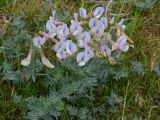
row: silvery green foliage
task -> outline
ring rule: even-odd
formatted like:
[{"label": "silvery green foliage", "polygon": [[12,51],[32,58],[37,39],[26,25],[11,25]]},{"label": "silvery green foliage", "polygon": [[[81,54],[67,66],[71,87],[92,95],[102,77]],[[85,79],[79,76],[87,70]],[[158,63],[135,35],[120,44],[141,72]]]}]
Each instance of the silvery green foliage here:
[{"label": "silvery green foliage", "polygon": [[108,109],[108,111],[114,113],[117,111],[116,105],[117,105],[123,102],[123,98],[119,96],[116,95],[118,94],[116,94],[112,91],[110,96],[108,98],[107,96],[107,101],[108,105],[107,103]]},{"label": "silvery green foliage", "polygon": [[142,9],[151,8],[159,1],[157,0],[137,0],[136,2],[136,6]]},{"label": "silvery green foliage", "polygon": [[140,75],[144,76],[145,72],[145,67],[143,63],[138,61],[134,61],[133,63],[132,61],[132,71],[138,73]]},{"label": "silvery green foliage", "polygon": [[143,120],[142,117],[138,117],[136,114],[134,118],[132,119],[134,120]]},{"label": "silvery green foliage", "polygon": [[9,80],[13,82],[14,83],[23,82],[31,77],[33,78],[33,82],[35,78],[36,80],[36,73],[42,70],[43,66],[39,60],[37,58],[37,53],[36,49],[33,53],[33,59],[35,59],[31,62],[31,66],[24,68],[21,67],[20,62],[20,61],[24,55],[22,52],[28,50],[23,46],[27,46],[30,45],[32,40],[31,35],[29,35],[26,29],[26,24],[23,18],[23,16],[17,16],[19,17],[14,16],[13,19],[13,21],[5,34],[2,34],[1,39],[2,39],[1,41],[2,45],[0,49],[1,49],[1,52],[3,55],[2,59],[3,61],[1,72],[3,74],[2,76],[2,80]]},{"label": "silvery green foliage", "polygon": [[156,75],[160,76],[160,64],[155,64],[153,70],[156,74]]},{"label": "silvery green foliage", "polygon": [[[115,93],[112,91],[110,95],[107,95],[103,97],[104,101],[97,106],[93,107],[95,105],[92,103],[96,102],[96,98],[95,95],[99,93],[97,92],[103,90],[102,86],[106,85],[110,85],[110,81],[114,82],[117,79],[114,79],[115,74],[115,70],[122,70],[123,72],[123,66],[119,65],[112,66],[105,60],[94,59],[86,66],[82,68],[77,66],[75,61],[70,59],[57,64],[58,67],[55,68],[55,70],[50,70],[48,69],[45,74],[45,78],[44,83],[45,89],[49,90],[49,95],[45,95],[45,97],[39,96],[41,97],[31,97],[27,98],[22,106],[27,110],[26,114],[24,114],[24,118],[27,119],[32,119],[36,120],[41,119],[58,119],[62,117],[64,113],[67,113],[68,117],[71,118],[78,118],[82,120],[86,120],[93,119],[93,114],[98,114],[103,117],[108,117],[104,114],[107,110],[108,113],[113,112],[117,112],[118,110],[117,105],[122,104],[123,99]],[[122,75],[120,78],[123,79]]]}]

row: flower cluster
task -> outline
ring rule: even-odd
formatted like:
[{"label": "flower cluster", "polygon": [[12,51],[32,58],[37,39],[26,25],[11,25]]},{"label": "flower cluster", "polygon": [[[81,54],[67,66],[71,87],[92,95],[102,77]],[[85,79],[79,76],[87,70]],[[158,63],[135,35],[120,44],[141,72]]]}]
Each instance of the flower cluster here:
[{"label": "flower cluster", "polygon": [[[50,68],[54,68],[54,65],[46,58],[42,49],[42,45],[45,44],[46,41],[51,40],[54,42],[53,49],[55,52],[58,59],[65,59],[76,54],[76,59],[79,66],[83,66],[91,59],[95,56],[102,57],[102,56],[107,57],[109,57],[109,62],[112,64],[116,63],[111,54],[115,51],[119,53],[126,52],[129,48],[130,45],[129,42],[132,43],[134,42],[124,33],[125,27],[124,23],[124,19],[120,20],[120,22],[116,23],[114,17],[115,16],[103,16],[105,11],[106,10],[102,7],[97,7],[93,12],[87,13],[87,9],[82,8],[79,9],[79,14],[75,13],[74,14],[74,18],[75,19],[71,20],[71,24],[69,25],[57,19],[56,18],[56,11],[53,11],[51,16],[47,22],[46,25],[47,32],[40,32],[41,36],[33,38],[33,45],[39,48],[42,62],[44,65]],[[21,62],[22,65],[27,66],[30,64],[33,49],[31,48],[27,57],[23,60]],[[79,20],[84,20],[82,21]],[[114,38],[113,36],[114,33]]]}]

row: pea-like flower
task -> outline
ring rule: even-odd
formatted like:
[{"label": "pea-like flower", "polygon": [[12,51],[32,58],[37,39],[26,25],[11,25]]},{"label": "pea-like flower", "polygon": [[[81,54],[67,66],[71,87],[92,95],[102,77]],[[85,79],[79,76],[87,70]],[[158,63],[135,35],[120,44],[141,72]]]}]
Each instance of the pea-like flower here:
[{"label": "pea-like flower", "polygon": [[97,35],[102,35],[104,33],[104,29],[98,26],[95,27],[90,30]]},{"label": "pea-like flower", "polygon": [[33,43],[36,47],[41,48],[41,47],[46,41],[46,37],[41,38],[43,37],[37,37],[33,39]]},{"label": "pea-like flower", "polygon": [[90,59],[94,57],[94,53],[92,49],[89,47],[87,48],[85,48],[85,53],[89,56],[89,60]]},{"label": "pea-like flower", "polygon": [[128,51],[129,47],[129,44],[128,46],[127,41],[128,37],[125,35],[121,35],[116,42],[112,42],[112,50],[120,49],[119,50],[123,52],[124,52]]},{"label": "pea-like flower", "polygon": [[52,20],[48,20],[46,24],[46,28],[48,31],[48,37],[51,38],[55,37],[56,35],[56,30],[57,32],[56,28],[56,24],[55,26],[51,21]]},{"label": "pea-like flower", "polygon": [[56,22],[56,11],[54,9],[52,12],[52,15],[49,20],[50,20],[53,24],[55,20]]},{"label": "pea-like flower", "polygon": [[80,8],[79,11],[79,15],[83,18],[87,18],[87,14],[86,9],[82,8]]},{"label": "pea-like flower", "polygon": [[108,26],[108,22],[106,17],[101,17],[100,21],[102,24],[103,29],[104,29]]},{"label": "pea-like flower", "polygon": [[122,28],[124,30],[126,26],[122,23],[124,23],[124,19],[120,19],[122,20],[118,23],[118,26]]},{"label": "pea-like flower", "polygon": [[57,34],[58,38],[67,37],[69,34],[69,30],[67,24],[62,24],[64,25],[61,25],[57,27]]},{"label": "pea-like flower", "polygon": [[60,49],[62,50],[57,51],[56,56],[60,59],[64,59],[68,57],[66,51],[64,49]]},{"label": "pea-like flower", "polygon": [[115,18],[113,15],[109,22],[112,26],[113,22],[114,24]]},{"label": "pea-like flower", "polygon": [[91,28],[96,27],[98,23],[98,19],[96,18],[91,18],[89,21],[89,27]]},{"label": "pea-like flower", "polygon": [[93,15],[94,13],[94,17],[99,18],[101,17],[104,12],[104,8],[102,7],[97,7],[94,12]]},{"label": "pea-like flower", "polygon": [[72,55],[77,51],[77,45],[70,40],[68,40],[65,42],[66,52],[67,54]]},{"label": "pea-like flower", "polygon": [[85,47],[86,43],[87,45],[91,40],[91,36],[89,32],[85,32],[81,33],[78,37],[78,46],[82,48]]},{"label": "pea-like flower", "polygon": [[74,36],[79,35],[82,31],[83,30],[79,23],[80,22],[74,22],[76,21],[72,22],[71,26],[70,27],[70,31]]},{"label": "pea-like flower", "polygon": [[84,66],[89,60],[89,56],[90,55],[86,54],[86,52],[79,52],[76,57],[76,59],[78,63],[79,66]]},{"label": "pea-like flower", "polygon": [[107,56],[111,56],[111,49],[106,45],[102,45],[100,48],[100,50],[105,57]]},{"label": "pea-like flower", "polygon": [[65,42],[63,41],[59,41],[61,42],[57,42],[54,46],[53,49],[57,52],[62,50],[65,49]]},{"label": "pea-like flower", "polygon": [[78,14],[76,13],[74,13],[74,21],[77,22],[78,22]]},{"label": "pea-like flower", "polygon": [[[91,18],[89,22],[89,27],[91,28],[91,32],[95,33],[97,35],[103,34],[104,32],[104,30],[106,26],[107,25],[105,20],[104,19],[103,17],[101,21],[96,18]],[[104,20],[104,21],[103,22],[103,20]]]},{"label": "pea-like flower", "polygon": [[84,66],[92,57],[93,59],[94,53],[92,49],[88,47],[87,49],[86,47],[84,52],[79,52],[76,57],[77,63],[78,61],[79,66]]}]

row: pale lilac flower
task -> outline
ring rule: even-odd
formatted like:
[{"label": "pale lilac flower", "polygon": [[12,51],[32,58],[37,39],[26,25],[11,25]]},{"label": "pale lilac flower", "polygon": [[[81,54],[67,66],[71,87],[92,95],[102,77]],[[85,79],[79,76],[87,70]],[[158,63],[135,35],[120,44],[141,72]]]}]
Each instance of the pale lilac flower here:
[{"label": "pale lilac flower", "polygon": [[79,11],[80,16],[84,18],[87,18],[87,14],[86,9],[82,8],[80,8]]},{"label": "pale lilac flower", "polygon": [[57,32],[56,28],[56,24],[55,26],[52,22],[51,24],[51,20],[48,20],[46,24],[46,28],[48,31],[48,37],[51,38],[55,37],[56,35],[56,30]]},{"label": "pale lilac flower", "polygon": [[94,12],[94,17],[99,18],[101,17],[104,11],[104,8],[102,7],[97,7]]},{"label": "pale lilac flower", "polygon": [[78,14],[76,13],[74,13],[74,18],[75,22],[78,22]]},{"label": "pale lilac flower", "polygon": [[126,26],[122,23],[124,23],[124,19],[120,19],[122,20],[118,23],[118,26],[122,28],[124,30]]},{"label": "pale lilac flower", "polygon": [[114,24],[115,18],[113,15],[111,19],[109,22],[112,26],[113,22]]},{"label": "pale lilac flower", "polygon": [[126,35],[123,35],[119,37],[117,41],[118,46],[119,44],[119,49],[124,52],[128,51],[129,47],[129,45],[127,43],[127,39],[128,39]]},{"label": "pale lilac flower", "polygon": [[122,51],[122,52],[126,52],[129,48],[129,45],[127,43],[127,39],[128,39],[126,35],[121,35],[118,39],[117,41],[112,43],[112,50],[118,49]]},{"label": "pale lilac flower", "polygon": [[48,19],[52,22],[50,23],[54,23],[56,20],[56,11],[54,9],[52,12],[52,16]]},{"label": "pale lilac flower", "polygon": [[63,41],[61,41],[59,42],[54,45],[54,49],[56,52],[56,56],[60,59],[66,58],[65,44],[65,42]]},{"label": "pale lilac flower", "polygon": [[64,24],[57,27],[57,36],[60,38],[65,37],[69,35],[69,30],[67,24]]},{"label": "pale lilac flower", "polygon": [[50,38],[54,38],[56,35],[56,28],[51,30],[48,32],[48,37]]},{"label": "pale lilac flower", "polygon": [[104,30],[108,25],[108,22],[106,17],[101,17],[100,21],[102,24]]},{"label": "pale lilac flower", "polygon": [[64,49],[60,49],[62,50],[57,51],[56,55],[59,59],[63,59],[67,57],[67,54],[65,50]]},{"label": "pale lilac flower", "polygon": [[74,36],[79,35],[82,31],[83,30],[79,23],[80,22],[73,22],[70,27],[70,31]]},{"label": "pale lilac flower", "polygon": [[86,44],[90,42],[91,40],[91,34],[90,36],[89,32],[85,32],[81,33],[78,37],[78,43],[79,47],[84,47],[85,45]]},{"label": "pale lilac flower", "polygon": [[91,18],[89,21],[89,27],[91,28],[96,27],[98,23],[98,19],[96,18]]},{"label": "pale lilac flower", "polygon": [[55,26],[51,21],[52,20],[48,20],[46,24],[46,29],[49,31],[53,29],[54,28],[56,28],[56,24]]},{"label": "pale lilac flower", "polygon": [[54,9],[52,12],[52,16],[55,20],[56,18],[56,11]]},{"label": "pale lilac flower", "polygon": [[93,58],[94,54],[93,50],[90,48],[85,48],[85,52],[89,57],[89,59]]},{"label": "pale lilac flower", "polygon": [[99,27],[100,26],[97,26],[91,29],[91,31],[97,35],[100,35],[104,33],[104,29]]},{"label": "pale lilac flower", "polygon": [[57,52],[65,49],[65,42],[61,41],[57,43],[54,45],[54,50]]},{"label": "pale lilac flower", "polygon": [[112,55],[111,54],[111,49],[106,45],[102,45],[100,48],[100,50],[105,57],[108,56]]},{"label": "pale lilac flower", "polygon": [[33,43],[36,47],[41,48],[42,45],[46,42],[46,38],[45,37],[41,38],[43,37],[37,37],[33,39]]},{"label": "pale lilac flower", "polygon": [[77,50],[77,45],[70,40],[68,40],[65,42],[66,52],[67,53],[70,55],[73,55]]},{"label": "pale lilac flower", "polygon": [[21,61],[21,65],[26,66],[28,66],[30,64],[32,55],[32,50],[31,48],[26,58]]},{"label": "pale lilac flower", "polygon": [[77,63],[78,61],[79,66],[84,66],[89,60],[89,56],[90,55],[86,54],[86,52],[79,52],[76,57]]}]

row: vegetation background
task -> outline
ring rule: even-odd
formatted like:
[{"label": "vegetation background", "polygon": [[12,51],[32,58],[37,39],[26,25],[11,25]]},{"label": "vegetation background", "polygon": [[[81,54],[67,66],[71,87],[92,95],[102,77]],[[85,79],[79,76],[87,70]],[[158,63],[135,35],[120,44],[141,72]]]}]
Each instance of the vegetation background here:
[{"label": "vegetation background", "polygon": [[[78,12],[78,7],[83,7],[90,11],[94,5],[107,5],[108,1],[106,0],[0,0],[0,65],[0,120],[43,119],[47,120],[52,119],[70,120],[79,119],[112,120],[116,120],[120,119],[125,120],[160,120],[160,37],[160,4],[159,0],[114,0],[112,12],[116,14],[116,19],[120,20],[121,17],[125,18],[127,28],[126,32],[134,42],[135,48],[130,50],[123,58],[121,65],[116,65],[114,66],[108,65],[107,60],[94,60],[87,66],[82,69],[76,67],[72,60],[54,63],[58,66],[55,70],[46,69],[38,60],[38,55],[35,51],[34,61],[28,69],[20,65],[20,61],[27,53],[32,37],[40,30],[44,30],[46,21],[50,15],[52,10],[55,9],[59,14],[60,19],[68,23],[72,18],[73,12]],[[51,45],[50,43],[43,48],[49,52],[48,56],[52,61],[56,61],[54,54],[50,49]],[[108,70],[110,75],[106,74],[106,69]]]}]

